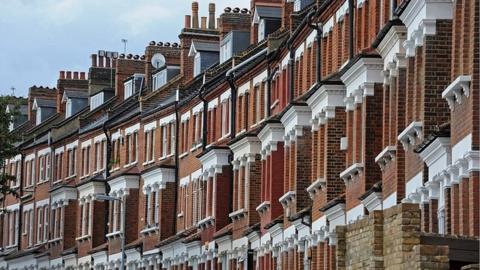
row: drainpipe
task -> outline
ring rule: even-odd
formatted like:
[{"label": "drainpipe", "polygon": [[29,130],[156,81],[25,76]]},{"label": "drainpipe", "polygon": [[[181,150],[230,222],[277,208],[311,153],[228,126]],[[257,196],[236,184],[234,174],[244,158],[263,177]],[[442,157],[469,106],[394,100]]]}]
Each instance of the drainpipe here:
[{"label": "drainpipe", "polygon": [[173,231],[176,231],[177,221],[177,199],[178,195],[179,175],[178,169],[179,167],[179,128],[180,124],[179,109],[178,102],[179,104],[179,89],[177,89],[176,94],[176,100],[174,104],[175,116],[175,150],[175,161],[174,174],[175,180],[174,201],[174,214]]},{"label": "drainpipe", "polygon": [[294,60],[295,54],[295,50],[294,52],[293,47],[290,43],[288,50],[289,48],[289,61],[288,59],[289,67],[289,102],[293,102],[293,101],[295,97],[294,91],[295,81],[294,75],[295,77],[295,58]]},{"label": "drainpipe", "polygon": [[349,34],[350,32],[349,39],[349,59],[353,59],[354,55],[354,0],[348,0],[349,18]]},{"label": "drainpipe", "polygon": [[316,30],[316,41],[317,45],[316,52],[316,68],[317,66],[316,73],[316,83],[318,84],[321,82],[322,78],[321,71],[322,73],[321,64],[321,48],[322,50],[321,44],[321,40],[323,32],[323,28],[321,23],[313,23],[312,21],[312,17],[309,17],[309,27],[315,30]]},{"label": "drainpipe", "polygon": [[[105,183],[105,194],[109,194],[110,190],[110,187],[108,183],[107,179],[110,175],[111,163],[112,154],[111,153],[112,146],[111,139],[110,135],[108,131],[107,125],[110,119],[109,120],[110,113],[108,109],[107,111],[107,120],[103,123],[102,128],[103,131],[106,137],[106,156],[105,161],[106,163],[104,167],[105,167],[104,175]],[[108,241],[106,234],[108,234],[109,230],[108,222],[109,218],[109,211],[110,203],[105,202],[104,207],[104,220],[106,221],[104,225],[104,235],[105,241]]]},{"label": "drainpipe", "polygon": [[19,220],[17,235],[17,250],[21,250],[22,234],[22,220],[24,216],[23,213],[23,205],[20,198],[22,197],[23,193],[23,187],[24,171],[23,169],[25,157],[24,153],[21,153],[21,157],[20,162],[21,160],[20,167],[21,165],[20,176],[20,180],[18,196],[20,201],[19,204],[19,215],[18,222]]},{"label": "drainpipe", "polygon": [[271,116],[271,95],[272,87],[271,82],[274,76],[278,69],[278,66],[276,67],[272,70],[271,66],[269,65],[268,64],[267,75],[267,97],[266,106],[267,118]]},{"label": "drainpipe", "polygon": [[236,71],[245,66],[261,55],[266,54],[268,50],[268,48],[267,48],[262,49],[262,50],[238,65],[232,68],[226,72],[227,81],[230,86],[231,90],[231,94],[232,102],[231,106],[232,114],[230,126],[230,138],[233,139],[235,138],[236,118],[236,102],[237,88],[235,84],[235,71]]},{"label": "drainpipe", "polygon": [[203,79],[203,83],[200,89],[199,93],[199,97],[200,99],[203,103],[202,124],[202,151],[205,151],[207,143],[207,136],[208,132],[207,125],[207,119],[208,103],[204,96],[203,95],[206,88],[206,73],[204,73]]}]

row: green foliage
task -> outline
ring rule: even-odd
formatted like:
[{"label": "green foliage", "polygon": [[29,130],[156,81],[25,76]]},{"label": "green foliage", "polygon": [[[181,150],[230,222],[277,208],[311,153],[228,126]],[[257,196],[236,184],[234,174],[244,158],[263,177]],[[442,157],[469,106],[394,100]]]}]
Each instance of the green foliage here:
[{"label": "green foliage", "polygon": [[[9,127],[15,116],[19,115],[19,103],[17,99],[13,97],[9,96],[0,96],[0,196],[5,196],[9,194],[16,195],[16,192],[10,188],[10,181],[15,180],[15,177],[9,174],[6,169],[6,160],[18,154],[18,150],[14,145],[18,138],[15,134],[9,131]],[[7,106],[10,106],[8,113],[7,111]]]}]

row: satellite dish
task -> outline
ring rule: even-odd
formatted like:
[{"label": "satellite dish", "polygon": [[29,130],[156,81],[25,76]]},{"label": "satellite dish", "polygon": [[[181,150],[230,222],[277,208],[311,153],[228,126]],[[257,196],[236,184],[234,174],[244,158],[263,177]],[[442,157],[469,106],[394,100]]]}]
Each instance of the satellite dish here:
[{"label": "satellite dish", "polygon": [[151,64],[156,68],[160,68],[164,66],[166,62],[165,58],[161,53],[158,53],[154,54],[151,60]]}]

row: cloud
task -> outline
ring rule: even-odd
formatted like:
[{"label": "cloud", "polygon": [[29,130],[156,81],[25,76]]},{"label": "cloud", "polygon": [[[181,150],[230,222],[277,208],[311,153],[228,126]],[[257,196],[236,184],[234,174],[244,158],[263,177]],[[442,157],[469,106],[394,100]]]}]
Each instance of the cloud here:
[{"label": "cloud", "polygon": [[[136,54],[142,54],[149,40],[177,42],[179,33],[183,25],[183,15],[191,13],[191,0],[0,0],[0,34],[2,38],[0,54],[0,94],[9,94],[11,85],[15,87],[17,94],[26,95],[28,88],[33,85],[55,86],[59,70],[72,70],[87,71],[90,62],[89,55],[100,49],[123,51],[123,45],[119,40],[123,38],[128,39],[128,52]],[[217,6],[216,15],[221,14],[226,6],[249,7],[250,0],[199,0],[200,16],[208,16],[208,2],[215,2]]]}]

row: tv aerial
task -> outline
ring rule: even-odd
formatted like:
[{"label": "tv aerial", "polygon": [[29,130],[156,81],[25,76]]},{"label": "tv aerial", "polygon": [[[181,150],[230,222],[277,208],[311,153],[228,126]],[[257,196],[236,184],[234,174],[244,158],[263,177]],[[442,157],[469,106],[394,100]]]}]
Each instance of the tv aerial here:
[{"label": "tv aerial", "polygon": [[161,68],[161,67],[165,66],[166,62],[166,60],[164,56],[160,53],[157,53],[153,55],[151,61],[152,66],[153,66],[157,69]]}]

